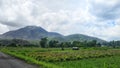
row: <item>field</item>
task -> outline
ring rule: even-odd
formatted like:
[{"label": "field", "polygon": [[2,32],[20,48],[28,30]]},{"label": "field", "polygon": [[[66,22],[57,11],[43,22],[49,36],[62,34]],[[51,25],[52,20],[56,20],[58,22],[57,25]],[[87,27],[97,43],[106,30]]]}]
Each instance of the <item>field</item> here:
[{"label": "field", "polygon": [[79,50],[72,50],[71,48],[67,48],[64,50],[59,49],[61,48],[41,48],[27,47],[29,48],[21,47],[22,48],[18,47],[8,47],[3,49],[2,48],[2,52],[9,54],[18,58],[27,61],[25,62],[36,64],[42,66],[42,68],[120,68],[120,49],[104,48],[85,48],[87,49],[82,48]]}]

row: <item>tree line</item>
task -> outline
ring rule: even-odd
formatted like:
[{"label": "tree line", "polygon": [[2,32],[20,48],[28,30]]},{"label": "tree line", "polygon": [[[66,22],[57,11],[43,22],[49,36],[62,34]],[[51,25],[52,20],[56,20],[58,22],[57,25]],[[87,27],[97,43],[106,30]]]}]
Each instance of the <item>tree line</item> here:
[{"label": "tree line", "polygon": [[0,42],[0,46],[4,46],[13,47],[21,47],[19,46],[23,47],[26,47],[35,46],[35,45],[26,40],[18,39],[1,39]]},{"label": "tree line", "polygon": [[48,47],[52,48],[63,47],[61,48],[68,47],[87,47],[85,48],[90,47],[110,47],[115,48],[120,47],[120,41],[116,41],[112,40],[114,41],[105,42],[99,43],[101,42],[97,42],[97,40],[87,41],[81,41],[83,42],[79,41],[67,42],[62,42],[55,40],[48,40],[47,37],[46,38],[42,38],[40,42],[41,47],[44,48]]},{"label": "tree line", "polygon": [[112,47],[115,48],[120,47],[120,41],[116,41],[112,40],[114,41],[105,42],[102,44],[108,47]]},{"label": "tree line", "polygon": [[57,40],[48,40],[48,39],[46,36],[45,38],[41,38],[41,41],[40,39],[39,44],[34,44],[29,41],[21,39],[10,39],[12,40],[5,39],[1,39],[0,42],[0,46],[16,47],[20,46],[27,47],[34,47],[49,48],[62,48],[63,49],[69,47],[86,47],[84,48],[91,47],[99,47],[103,46],[108,47],[114,47],[112,48],[120,47],[120,41],[112,41],[108,42],[100,43],[95,40],[89,41],[81,41],[83,42],[79,41],[65,42],[61,42]]},{"label": "tree line", "polygon": [[61,42],[56,40],[48,40],[47,37],[46,38],[42,38],[40,42],[40,46],[43,48],[47,48],[48,47],[52,48],[63,47],[61,48],[66,47],[100,47],[101,45],[101,43],[97,43],[97,41],[96,40],[88,41],[81,42],[81,41],[65,42]]}]

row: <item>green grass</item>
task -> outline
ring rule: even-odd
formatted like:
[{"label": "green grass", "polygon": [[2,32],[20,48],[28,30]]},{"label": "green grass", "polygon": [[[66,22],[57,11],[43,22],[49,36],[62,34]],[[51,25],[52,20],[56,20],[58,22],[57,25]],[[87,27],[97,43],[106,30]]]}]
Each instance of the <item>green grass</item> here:
[{"label": "green grass", "polygon": [[61,62],[53,63],[64,68],[120,68],[120,56],[113,56],[111,57],[97,58],[83,59],[84,60],[71,61]]},{"label": "green grass", "polygon": [[8,47],[1,50],[1,51],[8,54],[16,57],[20,59],[24,60],[29,63],[36,64],[42,66],[42,68],[120,68],[120,49],[103,48],[88,48],[86,49],[82,48],[79,50],[72,50],[71,48],[67,48],[63,51],[59,48],[43,48],[27,47],[28,48],[22,47],[23,48],[17,47]]},{"label": "green grass", "polygon": [[62,68],[60,67],[59,67],[56,65],[50,63],[44,62],[42,60],[42,62],[28,56],[25,56],[21,54],[20,55],[18,51],[18,54],[10,51],[6,49],[2,50],[2,52],[3,52],[10,55],[22,60],[26,61],[28,63],[38,65],[41,67],[39,68],[43,67],[41,68]]}]

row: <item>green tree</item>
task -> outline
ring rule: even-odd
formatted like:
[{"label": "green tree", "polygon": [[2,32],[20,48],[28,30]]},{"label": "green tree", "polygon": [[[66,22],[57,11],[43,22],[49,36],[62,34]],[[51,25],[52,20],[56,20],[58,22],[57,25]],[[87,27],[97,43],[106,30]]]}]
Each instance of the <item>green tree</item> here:
[{"label": "green tree", "polygon": [[48,47],[47,46],[47,42],[48,40],[46,36],[45,38],[41,38],[40,44],[42,48]]},{"label": "green tree", "polygon": [[97,41],[96,40],[92,40],[92,41],[87,42],[87,47],[96,47]]},{"label": "green tree", "polygon": [[101,47],[101,43],[97,43],[97,45],[96,43],[97,47]]},{"label": "green tree", "polygon": [[83,45],[83,42],[77,41],[73,41],[72,46],[75,47],[83,47],[84,43]]},{"label": "green tree", "polygon": [[61,43],[60,44],[61,50],[64,50],[65,43],[63,42]]},{"label": "green tree", "polygon": [[50,40],[49,43],[49,47],[59,47],[57,46],[59,42],[59,41],[54,40]]}]

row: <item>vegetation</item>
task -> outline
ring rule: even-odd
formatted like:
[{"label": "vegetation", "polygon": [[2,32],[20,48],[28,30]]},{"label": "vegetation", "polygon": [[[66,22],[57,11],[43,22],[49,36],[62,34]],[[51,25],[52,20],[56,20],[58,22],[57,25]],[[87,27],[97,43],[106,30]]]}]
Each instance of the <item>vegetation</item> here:
[{"label": "vegetation", "polygon": [[72,61],[58,62],[53,63],[57,65],[59,66],[62,66],[64,68],[120,68],[120,64],[119,66],[120,60],[120,56],[111,56],[111,57],[97,58],[86,59],[82,60]]},{"label": "vegetation", "polygon": [[80,41],[66,42],[61,42],[57,40],[49,40],[46,38],[42,38],[40,42],[41,47],[43,48],[47,47],[52,48],[57,48],[61,47],[63,51],[64,49],[64,47],[82,47],[86,48],[93,47],[104,47],[102,46],[107,47],[119,48],[120,46],[120,41],[113,41],[100,43],[96,41],[98,40],[86,41]]},{"label": "vegetation", "polygon": [[[1,51],[3,52],[11,55],[26,61],[26,62],[36,64],[42,66],[44,68],[120,68],[120,64],[119,66],[120,60],[120,41],[112,41],[108,42],[100,43],[95,40],[89,41],[80,41],[66,42],[62,42],[55,40],[48,40],[48,38],[46,37],[44,38],[42,38],[39,42],[39,44],[35,45],[29,42],[29,41],[18,39],[4,40],[0,40]],[[80,48],[76,50],[75,50],[72,48]]]},{"label": "vegetation", "polygon": [[113,41],[115,40],[109,42],[105,42],[102,44],[108,47],[111,47],[116,48],[120,47],[120,41]]},{"label": "vegetation", "polygon": [[3,52],[14,56],[21,59],[25,60],[29,63],[37,64],[41,66],[43,66],[43,68],[74,68],[72,67],[77,68],[81,68],[79,67],[84,68],[118,68],[120,67],[118,63],[120,62],[120,49],[106,48],[88,48],[86,49],[82,48],[79,50],[72,50],[72,48],[64,48],[64,51],[59,48],[43,48],[27,47],[22,47],[24,48],[16,47],[8,47],[4,49],[2,49]]},{"label": "vegetation", "polygon": [[26,40],[18,39],[4,39],[0,40],[0,46],[15,47],[35,47],[39,45],[35,45]]},{"label": "vegetation", "polygon": [[47,44],[47,38],[45,37],[46,38],[42,38],[40,42],[41,47],[43,48],[48,47]]},{"label": "vegetation", "polygon": [[79,41],[65,42],[61,42],[57,40],[49,40],[46,36],[45,38],[41,38],[40,42],[39,40],[39,45],[38,43],[34,41],[30,41],[19,39],[8,39],[10,40],[6,39],[1,39],[0,42],[0,46],[16,47],[35,47],[50,48],[60,48],[64,50],[64,47],[81,47],[79,48],[83,47],[85,48],[94,47],[104,47],[102,46],[107,47],[119,48],[120,46],[120,41],[113,41],[100,43],[96,41],[98,40],[86,41]]}]

